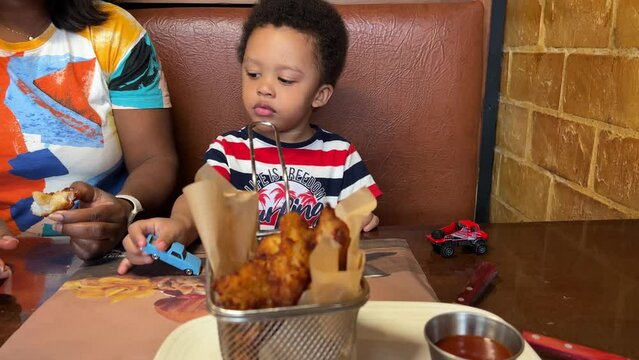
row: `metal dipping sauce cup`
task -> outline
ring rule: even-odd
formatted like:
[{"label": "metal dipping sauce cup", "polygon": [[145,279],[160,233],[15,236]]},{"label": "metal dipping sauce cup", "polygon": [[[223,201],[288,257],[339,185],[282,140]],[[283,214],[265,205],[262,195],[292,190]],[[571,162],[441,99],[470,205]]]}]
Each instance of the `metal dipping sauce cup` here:
[{"label": "metal dipping sauce cup", "polygon": [[468,312],[451,312],[438,315],[427,321],[424,330],[424,334],[429,346],[430,353],[433,360],[462,360],[463,358],[454,355],[439,348],[436,343],[445,338],[450,336],[461,335],[473,335],[488,338],[498,342],[507,348],[512,355],[508,360],[518,358],[524,350],[524,341],[520,333],[513,327],[506,323],[486,316]]}]

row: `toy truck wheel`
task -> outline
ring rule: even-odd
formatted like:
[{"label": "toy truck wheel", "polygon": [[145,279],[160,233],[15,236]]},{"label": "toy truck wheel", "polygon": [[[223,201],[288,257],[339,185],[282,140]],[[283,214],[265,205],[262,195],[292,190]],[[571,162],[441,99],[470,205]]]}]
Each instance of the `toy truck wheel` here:
[{"label": "toy truck wheel", "polygon": [[189,276],[193,274],[193,270],[191,269],[186,269],[185,272],[185,274]]},{"label": "toy truck wheel", "polygon": [[151,256],[153,260],[158,260],[159,258],[160,257],[156,254],[152,254]]},{"label": "toy truck wheel", "polygon": [[431,235],[434,239],[442,239],[444,236],[444,232],[441,230],[436,230],[432,232]]},{"label": "toy truck wheel", "polygon": [[451,257],[454,255],[455,251],[453,247],[449,245],[442,245],[440,248],[440,254],[444,257]]},{"label": "toy truck wheel", "polygon": [[474,250],[476,254],[481,255],[485,254],[487,251],[487,247],[485,243],[485,241],[481,240],[474,245]]}]

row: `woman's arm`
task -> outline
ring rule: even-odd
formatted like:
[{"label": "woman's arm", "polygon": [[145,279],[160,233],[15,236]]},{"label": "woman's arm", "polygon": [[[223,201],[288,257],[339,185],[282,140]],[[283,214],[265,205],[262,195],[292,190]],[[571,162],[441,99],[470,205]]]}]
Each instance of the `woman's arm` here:
[{"label": "woman's arm", "polygon": [[[168,109],[130,110],[113,110],[125,162],[129,175],[120,193],[133,196],[139,200],[144,208],[151,211],[159,209],[171,193],[175,185],[177,168],[177,157],[173,143],[171,121]],[[71,237],[72,250],[82,259],[90,259],[101,255],[109,251],[120,242],[126,233],[129,215],[133,206],[126,200],[116,198],[110,194],[84,183],[75,183],[71,186],[76,189],[80,202],[80,209],[56,212],[48,217],[56,222],[54,229]]]},{"label": "woman's arm", "polygon": [[170,109],[150,109],[144,110],[114,109],[113,111],[126,165],[129,175],[120,193],[134,196],[140,201],[145,210],[152,212],[159,210],[175,187],[178,162],[173,139]]}]

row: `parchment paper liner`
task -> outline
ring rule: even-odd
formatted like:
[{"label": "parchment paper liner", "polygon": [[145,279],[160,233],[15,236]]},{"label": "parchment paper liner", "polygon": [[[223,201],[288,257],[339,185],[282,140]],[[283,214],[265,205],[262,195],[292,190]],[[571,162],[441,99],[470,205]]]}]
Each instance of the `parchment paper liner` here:
[{"label": "parchment paper liner", "polygon": [[211,267],[216,278],[232,273],[244,264],[257,245],[255,237],[257,227],[258,205],[258,193],[237,190],[215,170],[208,165],[203,165],[196,174],[195,182],[183,189],[194,221]]},{"label": "parchment paper liner", "polygon": [[[246,262],[255,249],[258,211],[258,193],[237,190],[215,170],[206,164],[197,171],[194,183],[184,188],[184,192],[197,229],[215,278],[233,273]],[[339,203],[335,210],[337,216],[348,225],[351,239],[348,253],[346,271],[339,271],[338,262],[339,244],[333,240],[329,234],[319,234],[317,245],[310,257],[311,283],[308,290],[304,292],[298,304],[320,304],[339,303],[356,298],[360,292],[365,259],[364,252],[358,248],[362,221],[376,206],[376,199],[366,187],[353,194]]]}]

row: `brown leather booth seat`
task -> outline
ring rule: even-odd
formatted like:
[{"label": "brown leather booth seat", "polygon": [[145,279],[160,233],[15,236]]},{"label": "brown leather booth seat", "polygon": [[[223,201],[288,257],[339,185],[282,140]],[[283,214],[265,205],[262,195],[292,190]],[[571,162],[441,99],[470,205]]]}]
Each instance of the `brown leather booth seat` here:
[{"label": "brown leather booth seat", "polygon": [[[477,177],[482,85],[482,44],[483,8],[479,1],[421,4],[347,5],[339,6],[350,34],[350,47],[345,71],[329,104],[315,114],[316,123],[345,137],[355,144],[384,194],[379,200],[377,213],[384,224],[435,224],[474,216]],[[172,98],[175,132],[181,164],[180,186],[190,183],[196,170],[203,164],[203,157],[209,143],[220,133],[240,127],[248,121],[241,104],[240,69],[235,50],[243,21],[250,9],[239,7],[211,7],[150,8],[131,11],[148,30],[158,50]]]}]

